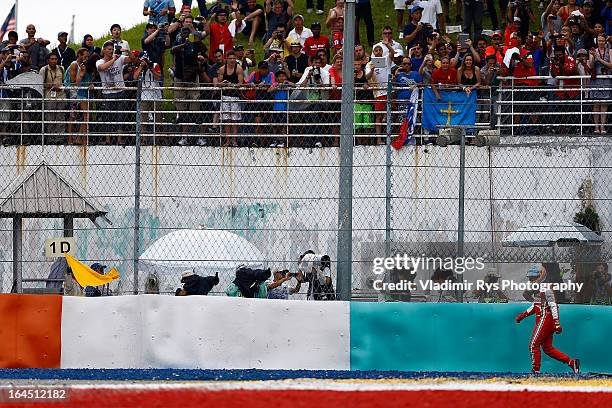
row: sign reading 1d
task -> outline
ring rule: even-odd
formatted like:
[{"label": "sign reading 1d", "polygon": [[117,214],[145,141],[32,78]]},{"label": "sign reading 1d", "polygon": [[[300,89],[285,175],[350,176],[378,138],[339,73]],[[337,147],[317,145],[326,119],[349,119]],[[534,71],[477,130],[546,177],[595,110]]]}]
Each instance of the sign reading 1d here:
[{"label": "sign reading 1d", "polygon": [[53,258],[62,257],[66,253],[75,257],[76,253],[76,242],[74,237],[63,237],[61,238],[52,238],[45,240],[45,256],[49,258]]}]

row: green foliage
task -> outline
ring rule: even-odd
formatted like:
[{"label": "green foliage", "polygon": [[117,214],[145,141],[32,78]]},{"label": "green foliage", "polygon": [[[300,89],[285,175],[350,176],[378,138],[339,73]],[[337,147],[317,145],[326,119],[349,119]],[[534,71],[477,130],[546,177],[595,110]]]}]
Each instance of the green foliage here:
[{"label": "green foliage", "polygon": [[587,206],[585,209],[575,214],[574,218],[574,222],[582,225],[601,235],[600,218],[598,214],[592,206]]}]

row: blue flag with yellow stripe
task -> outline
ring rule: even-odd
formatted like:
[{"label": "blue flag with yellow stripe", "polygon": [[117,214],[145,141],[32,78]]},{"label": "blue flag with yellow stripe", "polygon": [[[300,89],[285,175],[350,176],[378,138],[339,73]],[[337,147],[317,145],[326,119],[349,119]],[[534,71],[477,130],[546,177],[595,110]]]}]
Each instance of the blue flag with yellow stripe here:
[{"label": "blue flag with yellow stripe", "polygon": [[441,127],[445,127],[455,125],[475,125],[476,121],[477,93],[474,89],[469,95],[463,91],[439,91],[441,99],[438,102],[432,89],[428,87],[424,89],[422,111],[422,127],[430,131],[435,132]]}]

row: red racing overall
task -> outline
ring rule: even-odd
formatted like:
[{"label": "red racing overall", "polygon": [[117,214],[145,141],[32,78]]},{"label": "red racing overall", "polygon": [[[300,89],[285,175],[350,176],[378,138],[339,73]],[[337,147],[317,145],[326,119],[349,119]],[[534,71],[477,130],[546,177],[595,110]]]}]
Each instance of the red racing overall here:
[{"label": "red racing overall", "polygon": [[537,374],[540,371],[541,359],[541,353],[540,348],[549,356],[572,367],[573,360],[552,345],[554,333],[560,333],[562,329],[559,320],[559,315],[558,308],[553,291],[549,289],[543,290],[534,296],[534,303],[528,309],[517,316],[515,321],[518,323],[526,317],[535,313],[536,315],[536,322],[529,345],[532,363],[532,371]]}]

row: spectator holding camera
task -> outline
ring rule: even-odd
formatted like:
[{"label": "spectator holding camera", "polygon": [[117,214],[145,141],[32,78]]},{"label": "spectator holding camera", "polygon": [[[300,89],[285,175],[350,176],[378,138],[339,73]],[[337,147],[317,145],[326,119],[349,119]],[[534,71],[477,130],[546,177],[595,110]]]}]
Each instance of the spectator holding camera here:
[{"label": "spectator holding camera", "polygon": [[335,293],[332,282],[331,273],[331,258],[327,255],[317,254],[310,249],[300,256],[298,262],[298,271],[303,274],[303,281],[309,283],[307,295],[307,300],[335,300]]},{"label": "spectator holding camera", "polygon": [[609,89],[612,82],[610,78],[601,78],[599,76],[612,74],[612,62],[610,48],[606,46],[606,39],[605,35],[601,34],[597,36],[596,48],[590,50],[589,66],[592,77],[590,86],[594,88],[601,88],[589,92],[591,98],[597,100],[603,100],[604,102],[594,103],[593,107],[595,128],[595,134],[606,134],[606,123],[608,107],[608,100],[610,99],[611,93]]},{"label": "spectator holding camera", "polygon": [[264,49],[266,52],[271,50],[271,47],[274,46],[278,47],[281,51],[281,56],[284,58],[291,54],[291,41],[287,39],[287,25],[284,23],[278,23],[274,32],[266,42],[264,45]]},{"label": "spectator holding camera", "polygon": [[[99,73],[103,89],[102,96],[106,101],[101,104],[101,108],[103,112],[99,112],[98,118],[101,123],[114,123],[126,113],[125,91],[121,88],[125,87],[123,72],[124,66],[135,60],[133,54],[128,52],[129,56],[123,55],[126,50],[122,49],[111,40],[104,42],[102,50],[102,58],[96,62],[96,66]],[[123,144],[123,139],[119,136],[117,142]],[[123,127],[120,123],[117,130],[121,132]],[[110,136],[107,136],[106,144],[110,144]]]},{"label": "spectator holding camera", "polygon": [[[374,45],[374,48],[378,46],[382,47],[383,53],[382,57],[387,57],[389,53],[391,48],[394,50],[393,55],[396,52],[403,51],[403,48],[401,44],[393,39],[393,29],[388,25],[383,28],[382,33],[382,40],[378,43]],[[391,47],[392,48],[387,47],[388,43]]]},{"label": "spectator holding camera", "polygon": [[[162,94],[161,85],[162,73],[160,65],[152,61],[146,51],[142,51],[138,55],[137,65],[134,71],[134,78],[138,78],[142,76],[142,92],[141,96],[142,104],[141,108],[142,114],[142,119],[143,123],[152,122],[155,110],[160,108],[159,104],[162,102]],[[158,117],[155,117],[157,122]]]},{"label": "spectator holding camera", "polygon": [[174,14],[176,10],[173,0],[145,0],[143,7],[143,15],[149,17],[148,23],[158,26],[161,24],[167,25],[169,22],[168,18],[169,14]]},{"label": "spectator holding camera", "polygon": [[[161,23],[161,25],[157,26],[153,23],[147,23],[145,33],[141,41],[143,51],[147,53],[148,60],[154,64],[158,64],[162,73],[164,69],[164,54],[166,49],[170,47],[171,43],[170,40],[170,36],[166,29],[167,27],[166,23]],[[163,85],[163,75],[161,80]]]},{"label": "spectator holding camera", "polygon": [[270,72],[277,72],[281,70],[285,71],[288,76],[290,73],[288,66],[284,57],[282,57],[282,50],[276,44],[272,44],[269,50],[269,57],[264,61],[268,62]]},{"label": "spectator holding camera", "polygon": [[88,34],[86,34],[83,38],[81,46],[89,51],[89,54],[92,55],[94,54],[101,55],[101,48],[99,47],[95,47],[94,44],[94,40],[92,35]]},{"label": "spectator holding camera", "polygon": [[286,0],[284,4],[282,0],[266,0],[265,5],[266,20],[268,29],[264,38],[266,41],[272,38],[279,25],[284,25],[286,31],[285,36],[288,32],[287,28],[291,23],[291,19],[293,15],[293,9],[294,5],[292,0]]},{"label": "spectator holding camera", "polygon": [[180,89],[175,89],[176,107],[179,112],[178,122],[183,123],[192,121],[196,118],[191,117],[195,112],[199,111],[199,102],[200,92],[196,89],[188,89],[198,87],[198,80],[200,73],[200,69],[198,56],[205,52],[205,47],[201,40],[203,34],[195,31],[192,23],[193,19],[191,15],[185,17],[184,24],[180,31],[175,43],[171,50],[175,61],[174,80],[175,86]]},{"label": "spectator holding camera", "polygon": [[34,24],[30,24],[26,27],[27,37],[18,43],[29,53],[31,69],[38,71],[46,63],[49,52],[46,47],[50,44],[50,41],[42,38],[35,38],[36,30]]},{"label": "spectator holding camera", "polygon": [[576,51],[580,49],[584,49],[589,48],[593,41],[590,35],[590,31],[592,31],[586,24],[583,14],[577,15],[571,15],[566,24],[569,25],[571,32],[571,41],[573,45],[574,54],[573,52],[571,56],[574,56]]},{"label": "spectator holding camera", "polygon": [[423,49],[427,49],[428,45],[427,40],[428,36],[433,32],[433,26],[421,22],[423,8],[419,5],[413,5],[410,9],[410,15],[411,21],[404,27],[403,36],[407,48],[409,49],[419,44]]},{"label": "spectator holding camera", "polygon": [[585,286],[585,291],[591,295],[588,303],[598,305],[612,305],[612,276],[609,272],[607,263],[598,263],[596,266]]},{"label": "spectator holding camera", "polygon": [[110,27],[111,35],[111,41],[117,46],[119,46],[122,51],[123,55],[128,56],[130,55],[130,48],[129,43],[121,38],[122,30],[120,25],[115,23]]},{"label": "spectator holding camera", "polygon": [[556,32],[560,32],[563,22],[559,16],[557,15],[561,7],[561,3],[560,0],[551,0],[550,2],[542,14],[540,19],[541,21],[541,27],[546,39],[548,39],[549,35]]},{"label": "spectator holding camera", "polygon": [[[268,292],[267,299],[282,299],[287,300],[289,296],[299,292],[303,278],[302,272],[292,273],[287,270],[277,270],[272,273],[273,281],[267,285]],[[295,277],[297,282],[295,286],[291,287],[289,285],[289,281]]]}]

